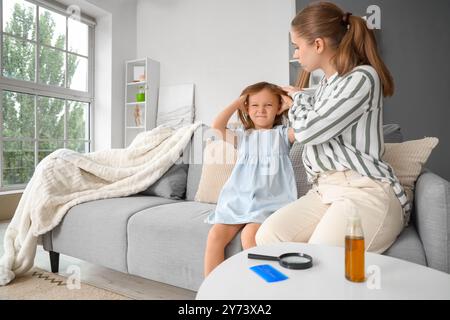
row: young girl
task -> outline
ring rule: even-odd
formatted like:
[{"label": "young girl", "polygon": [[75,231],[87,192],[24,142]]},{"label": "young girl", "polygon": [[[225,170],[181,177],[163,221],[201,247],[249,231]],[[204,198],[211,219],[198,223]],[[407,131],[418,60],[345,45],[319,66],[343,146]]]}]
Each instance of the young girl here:
[{"label": "young girl", "polygon": [[[221,191],[215,211],[210,214],[205,221],[213,225],[208,236],[205,255],[204,272],[206,276],[219,264],[224,260],[224,253],[225,247],[242,228],[241,238],[242,246],[245,249],[255,246],[255,234],[261,224],[270,214],[287,204],[297,199],[297,192],[293,169],[289,157],[289,149],[294,140],[294,134],[292,129],[282,125],[282,104],[291,102],[284,91],[279,87],[265,82],[261,82],[250,86],[243,90],[239,99],[235,101],[221,112],[213,122],[212,127],[221,132],[222,138],[238,147],[238,158],[231,175]],[[227,122],[236,110],[244,128],[235,130],[226,129]]]},{"label": "young girl", "polygon": [[384,149],[382,125],[383,96],[391,96],[394,90],[392,77],[378,54],[374,35],[362,18],[344,12],[334,4],[326,2],[318,2],[310,5],[297,14],[291,24],[291,39],[296,48],[294,56],[306,71],[323,69],[325,76],[313,95],[287,87],[294,100],[289,116],[297,141],[304,145],[303,162],[310,181],[314,183],[313,188],[304,196],[270,216],[260,228],[255,238],[258,245],[281,241],[304,242],[337,246],[344,246],[347,214],[356,209],[362,220],[366,250],[379,253],[389,248],[408,221],[410,207],[403,189],[389,164],[382,160]]}]

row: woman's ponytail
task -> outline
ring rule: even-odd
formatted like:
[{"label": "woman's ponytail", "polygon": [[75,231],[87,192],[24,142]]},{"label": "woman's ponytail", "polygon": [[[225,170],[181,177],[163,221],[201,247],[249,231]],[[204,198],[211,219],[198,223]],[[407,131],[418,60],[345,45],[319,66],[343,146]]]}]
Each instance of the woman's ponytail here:
[{"label": "woman's ponytail", "polygon": [[334,60],[335,67],[339,74],[346,74],[358,65],[369,64],[376,70],[380,78],[383,88],[383,96],[392,96],[394,91],[394,86],[393,79],[389,71],[380,57],[378,53],[376,41],[373,30],[368,28],[366,22],[363,18],[355,16],[348,16],[348,29],[341,41],[338,47]]},{"label": "woman's ponytail", "polygon": [[[339,7],[332,3],[328,2],[316,2],[309,5],[296,15],[291,24],[293,31],[311,43],[317,38],[327,38],[329,46],[336,49],[336,53],[332,61],[339,75],[341,76],[346,74],[359,65],[368,64],[372,66],[377,72],[380,78],[383,89],[383,96],[391,96],[394,91],[394,84],[393,79],[389,71],[379,55],[373,30],[368,28],[365,20],[360,17],[354,16],[350,13],[344,13]],[[303,71],[297,82],[297,87],[304,87],[309,79],[309,72]]]}]

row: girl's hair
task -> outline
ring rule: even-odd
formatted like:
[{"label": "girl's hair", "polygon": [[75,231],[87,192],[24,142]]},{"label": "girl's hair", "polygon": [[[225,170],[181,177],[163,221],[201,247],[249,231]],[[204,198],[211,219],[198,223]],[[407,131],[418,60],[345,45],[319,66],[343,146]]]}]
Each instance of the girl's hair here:
[{"label": "girl's hair", "polygon": [[[329,40],[328,44],[337,51],[332,60],[334,66],[340,76],[345,75],[357,66],[365,64],[371,65],[377,72],[381,80],[384,96],[391,96],[394,91],[394,86],[393,79],[389,71],[381,59],[378,52],[376,41],[373,30],[369,29],[364,19],[344,12],[335,4],[328,2],[316,2],[310,4],[297,14],[291,23],[292,30],[299,36],[312,44],[316,38],[326,38]],[[301,87],[307,87],[309,79],[309,73],[304,70],[299,77],[296,86]]]},{"label": "girl's hair", "polygon": [[[280,87],[274,84],[266,82],[261,82],[254,84],[247,87],[242,91],[241,95],[247,95],[245,102],[246,106],[248,106],[249,100],[249,96],[257,93],[265,89],[269,90],[274,95],[278,96],[280,107],[282,104],[282,95],[286,95],[286,92]],[[238,116],[243,125],[246,130],[255,128],[255,126],[248,114],[244,114],[241,109],[238,109]],[[283,124],[283,117],[287,117],[287,110],[281,114],[276,116],[274,120],[274,125],[279,125]]]}]

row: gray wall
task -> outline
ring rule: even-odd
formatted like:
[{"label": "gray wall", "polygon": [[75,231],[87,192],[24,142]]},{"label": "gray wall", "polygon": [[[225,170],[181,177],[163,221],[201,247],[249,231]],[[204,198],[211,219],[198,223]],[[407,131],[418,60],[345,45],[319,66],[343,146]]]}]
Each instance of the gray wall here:
[{"label": "gray wall", "polygon": [[[355,15],[364,16],[369,5],[375,4],[381,8],[381,30],[376,31],[380,51],[384,61],[390,70],[394,78],[396,89],[394,96],[384,100],[384,123],[398,123],[401,127],[405,140],[419,139],[428,136],[434,136],[439,138],[440,142],[433,152],[426,166],[439,175],[450,181],[450,55],[450,1],[444,0],[419,1],[415,0],[339,0],[333,2],[340,6],[343,10],[351,12]],[[298,12],[311,1],[296,0],[296,8]]]}]

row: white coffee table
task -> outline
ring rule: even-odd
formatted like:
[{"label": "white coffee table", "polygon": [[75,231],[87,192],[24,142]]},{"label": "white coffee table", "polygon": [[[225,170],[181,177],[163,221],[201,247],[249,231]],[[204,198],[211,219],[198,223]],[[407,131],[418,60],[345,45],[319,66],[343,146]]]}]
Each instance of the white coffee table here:
[{"label": "white coffee table", "polygon": [[[196,299],[238,299],[300,299],[397,299],[450,299],[450,275],[430,268],[387,256],[371,253],[366,253],[365,261],[368,281],[361,283],[354,283],[347,280],[344,275],[344,263],[345,255],[344,248],[319,245],[312,245],[300,243],[280,243],[268,246],[260,246],[243,251],[231,257],[218,266],[204,281],[198,291]],[[305,270],[292,270],[281,267],[277,261],[253,260],[246,258],[249,252],[253,253],[278,256],[288,252],[302,252],[313,256],[313,267]],[[261,264],[270,264],[290,278],[286,280],[272,283],[267,283],[248,267]]]}]

